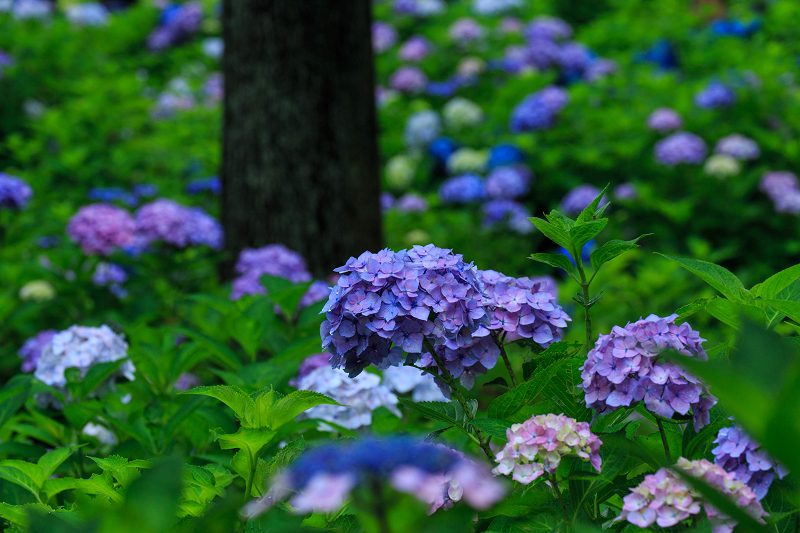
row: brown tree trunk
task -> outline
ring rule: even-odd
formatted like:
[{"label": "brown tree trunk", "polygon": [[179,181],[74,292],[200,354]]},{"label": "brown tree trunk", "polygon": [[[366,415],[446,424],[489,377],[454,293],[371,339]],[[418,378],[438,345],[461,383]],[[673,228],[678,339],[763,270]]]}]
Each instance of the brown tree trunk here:
[{"label": "brown tree trunk", "polygon": [[222,222],[225,229],[226,248],[234,261],[242,247],[281,243],[302,254],[314,274],[322,277],[351,257],[367,250],[377,251],[382,244],[376,114],[374,103],[375,76],[371,42],[371,0],[225,0],[223,13],[225,98],[222,176]]}]

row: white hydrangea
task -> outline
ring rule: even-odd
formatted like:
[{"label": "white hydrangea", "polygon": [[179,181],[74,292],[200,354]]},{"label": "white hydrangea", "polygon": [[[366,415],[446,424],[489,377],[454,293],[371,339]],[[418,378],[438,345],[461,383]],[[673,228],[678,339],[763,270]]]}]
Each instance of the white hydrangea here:
[{"label": "white hydrangea", "polygon": [[442,110],[442,114],[447,127],[456,130],[472,127],[478,124],[483,118],[484,114],[482,108],[470,100],[460,97],[455,97],[446,103]]},{"label": "white hydrangea", "polygon": [[489,158],[489,154],[488,150],[480,150],[469,148],[461,148],[448,157],[446,164],[448,171],[451,175],[456,175],[468,173],[481,173],[485,168]]},{"label": "white hydrangea", "polygon": [[102,445],[112,446],[118,443],[113,433],[102,425],[91,423],[86,424],[82,430],[83,434],[97,439]]},{"label": "white hydrangea", "polygon": [[440,135],[441,129],[441,122],[438,114],[432,110],[426,110],[412,114],[408,119],[405,125],[404,132],[404,139],[407,145],[411,148],[422,148],[428,145]]},{"label": "white hydrangea", "polygon": [[741,163],[735,158],[729,155],[723,154],[715,154],[708,158],[704,165],[704,172],[709,175],[722,179],[732,176],[738,175],[741,171]]},{"label": "white hydrangea", "polygon": [[385,167],[387,185],[392,189],[400,191],[404,191],[408,189],[412,182],[416,171],[417,165],[416,159],[404,154],[400,154],[390,158]]},{"label": "white hydrangea", "polygon": [[447,402],[448,401],[434,381],[432,376],[428,374],[409,366],[400,366],[396,367],[390,367],[383,371],[383,384],[391,390],[401,394],[412,392],[412,398],[414,402],[431,401]]},{"label": "white hydrangea", "polygon": [[102,26],[108,23],[109,13],[106,7],[98,2],[88,2],[70,5],[66,9],[66,16],[71,23],[81,26]]},{"label": "white hydrangea", "polygon": [[[381,381],[380,377],[372,373],[364,372],[352,379],[343,371],[326,365],[315,369],[300,379],[297,388],[301,390],[309,390],[324,394],[339,402],[343,406],[327,405],[315,406],[301,414],[300,417],[327,421],[349,429],[354,429],[371,424],[373,411],[379,407],[384,406],[397,416],[401,416],[397,407],[398,399]],[[335,430],[323,424],[320,429],[327,430]]]}]

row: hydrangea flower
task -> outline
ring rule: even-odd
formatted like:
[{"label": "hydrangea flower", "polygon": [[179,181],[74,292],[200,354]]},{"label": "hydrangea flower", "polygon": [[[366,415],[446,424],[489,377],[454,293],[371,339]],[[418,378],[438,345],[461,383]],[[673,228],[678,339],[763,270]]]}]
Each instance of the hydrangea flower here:
[{"label": "hydrangea flower", "polygon": [[437,112],[432,110],[424,110],[410,115],[406,122],[404,129],[404,139],[407,146],[414,148],[423,147],[431,143],[439,136],[441,129],[441,121]]},{"label": "hydrangea flower", "polygon": [[92,276],[92,282],[98,286],[105,286],[117,284],[123,284],[128,279],[128,275],[122,267],[113,263],[101,262],[98,263]]},{"label": "hydrangea flower", "polygon": [[561,39],[567,39],[571,37],[573,32],[571,26],[566,22],[558,18],[549,16],[538,16],[531,21],[526,30],[525,35],[528,40],[543,39],[553,41]]},{"label": "hydrangea flower", "polygon": [[188,194],[196,194],[208,191],[215,195],[221,194],[222,187],[220,178],[216,176],[205,178],[197,179],[190,182],[185,189]]},{"label": "hydrangea flower", "polygon": [[415,158],[405,154],[399,154],[389,159],[385,168],[386,183],[392,189],[396,191],[402,191],[408,189],[411,185],[417,169],[417,161]]},{"label": "hydrangea flower", "polygon": [[395,200],[394,196],[390,193],[386,192],[382,192],[380,196],[380,200],[381,208],[382,212],[386,212],[394,206]]},{"label": "hydrangea flower", "polygon": [[[654,523],[661,527],[671,527],[699,513],[703,508],[711,523],[713,533],[731,533],[737,523],[704,500],[700,494],[674,473],[666,468],[662,468],[654,474],[650,474],[623,499],[624,503],[622,513],[615,521],[625,520],[641,528],[648,528]],[[763,523],[762,517],[767,515],[751,489],[719,466],[704,459],[689,461],[681,456],[675,466],[693,477],[701,479],[727,496],[756,519]]]},{"label": "hydrangea flower", "polygon": [[395,0],[394,7],[394,11],[399,14],[409,15],[424,18],[444,12],[446,6],[442,0]]},{"label": "hydrangea flower", "polygon": [[429,154],[440,164],[445,164],[450,155],[457,151],[458,147],[457,143],[449,137],[440,137],[432,142],[428,147]]},{"label": "hydrangea flower", "polygon": [[71,240],[79,245],[85,254],[90,255],[94,254],[109,255],[117,248],[128,246],[133,243],[136,230],[136,222],[126,210],[116,206],[99,203],[81,207],[77,213],[70,218],[66,230]]},{"label": "hydrangea flower", "polygon": [[482,223],[483,227],[491,227],[506,221],[508,228],[520,234],[526,234],[532,232],[534,227],[530,221],[531,213],[525,206],[513,200],[507,199],[495,199],[485,203],[482,208],[484,215]]},{"label": "hydrangea flower", "polygon": [[221,248],[223,237],[222,228],[216,220],[199,208],[190,208],[168,199],[160,198],[154,201],[144,205],[136,211],[135,216],[138,234],[149,242],[161,240],[176,247],[186,247],[194,245],[206,245],[215,249]]},{"label": "hydrangea flower", "polygon": [[402,60],[416,62],[421,61],[427,57],[431,50],[431,44],[425,36],[417,35],[413,35],[402,44],[398,51],[398,57]]},{"label": "hydrangea flower", "polygon": [[21,209],[25,207],[31,198],[33,193],[32,189],[28,183],[19,178],[0,172],[0,209],[6,208],[13,209]]},{"label": "hydrangea flower", "polygon": [[[371,425],[373,411],[382,405],[400,418],[401,414],[397,408],[398,399],[385,385],[381,385],[381,377],[371,373],[362,373],[352,378],[340,369],[334,369],[328,364],[329,354],[318,354],[310,357],[317,358],[300,370],[307,374],[298,376],[295,386],[300,390],[310,390],[328,396],[342,405],[318,405],[307,410],[298,417],[322,420],[350,429]],[[336,431],[335,427],[321,424],[321,429],[325,430]],[[324,364],[320,364],[324,357]]]},{"label": "hydrangea flower", "polygon": [[549,128],[553,125],[556,116],[569,101],[569,94],[561,87],[550,86],[531,94],[524,98],[512,111],[509,129],[515,133],[530,131]]},{"label": "hydrangea flower", "polygon": [[498,31],[502,34],[521,34],[524,28],[523,22],[519,19],[515,17],[507,17],[502,19],[498,28]]},{"label": "hydrangea flower", "polygon": [[201,379],[197,375],[190,373],[186,372],[179,375],[173,386],[177,390],[182,391],[186,391],[192,388],[202,385]]},{"label": "hydrangea flower", "polygon": [[475,174],[464,174],[464,175],[453,177],[448,179],[443,182],[439,190],[439,197],[443,203],[469,203],[481,200],[485,197],[485,187],[484,180],[479,176]]},{"label": "hydrangea flower", "polygon": [[618,71],[619,67],[615,61],[608,59],[591,57],[591,60],[583,73],[583,78],[588,81],[594,81],[605,77]]},{"label": "hydrangea flower", "polygon": [[718,81],[713,81],[702,90],[695,95],[694,99],[696,106],[706,109],[711,109],[723,107],[728,107],[732,105],[736,102],[736,94],[730,88]]},{"label": "hydrangea flower", "polygon": [[683,127],[683,121],[681,116],[671,108],[661,107],[653,111],[649,116],[647,120],[647,125],[650,129],[662,132],[673,130],[677,130]]},{"label": "hydrangea flower", "polygon": [[512,144],[499,144],[491,148],[488,162],[487,163],[488,168],[493,169],[497,167],[511,165],[515,163],[521,163],[525,161],[525,153],[519,148]]},{"label": "hydrangea flower", "polygon": [[383,384],[395,393],[403,394],[411,392],[413,401],[418,402],[429,401],[448,402],[447,397],[443,395],[441,391],[430,374],[408,366],[401,366],[399,367],[389,367],[382,372],[383,378]]},{"label": "hydrangea flower", "polygon": [[465,147],[460,149],[455,152],[448,158],[446,163],[447,169],[450,174],[457,174],[475,172],[481,172],[485,168],[488,157],[488,152],[484,150],[479,150]]},{"label": "hydrangea flower", "polygon": [[448,30],[448,34],[451,40],[463,45],[480,39],[484,34],[484,29],[478,22],[471,18],[460,18],[453,23]]},{"label": "hydrangea flower", "polygon": [[557,55],[556,60],[563,70],[571,74],[579,75],[584,72],[592,61],[592,55],[590,50],[585,46],[576,42],[567,42],[560,47]]},{"label": "hydrangea flower", "polygon": [[397,210],[403,213],[420,212],[426,212],[429,206],[428,201],[423,197],[415,193],[407,193],[398,199],[397,203],[394,206]]},{"label": "hydrangea flower", "polygon": [[540,70],[544,70],[549,68],[555,64],[560,53],[560,46],[552,40],[543,38],[533,38],[528,41],[526,45],[526,51],[525,64]]},{"label": "hydrangea flower", "polygon": [[81,26],[102,26],[107,24],[109,15],[108,9],[102,4],[97,2],[88,2],[86,3],[81,3],[68,6],[65,12],[67,19],[72,23]]},{"label": "hydrangea flower", "polygon": [[[461,59],[457,65],[456,72],[459,77],[465,80],[470,80],[475,78],[479,74],[486,70],[486,63],[479,57],[468,56]],[[465,81],[465,84],[469,84],[469,81]]]},{"label": "hydrangea flower", "polygon": [[13,4],[11,11],[14,18],[18,20],[35,19],[43,20],[44,19],[49,18],[53,10],[53,5],[45,0],[16,0]]},{"label": "hydrangea flower", "polygon": [[392,74],[389,80],[389,84],[391,88],[404,93],[417,93],[423,91],[426,87],[428,83],[427,77],[419,68],[412,66],[402,66]]},{"label": "hydrangea flower", "polygon": [[222,101],[224,97],[224,78],[222,73],[218,72],[212,72],[206,79],[202,88],[202,92],[206,98],[206,107],[213,107],[218,102]]},{"label": "hydrangea flower", "polygon": [[473,102],[464,98],[456,97],[447,102],[442,109],[442,116],[447,127],[456,130],[468,128],[475,126],[483,119],[484,114],[482,108]]},{"label": "hydrangea flower", "polygon": [[582,383],[580,387],[584,389],[586,405],[602,414],[643,401],[649,411],[666,418],[672,418],[675,413],[686,417],[691,410],[696,432],[709,423],[709,410],[717,401],[703,384],[674,363],[665,361],[660,357],[661,351],[670,350],[706,361],[708,356],[702,346],[703,339],[686,323],[679,325],[675,324],[677,313],[663,318],[653,315],[622,327],[615,326],[609,335],[601,334],[581,369]]},{"label": "hydrangea flower", "polygon": [[720,429],[714,442],[717,446],[712,451],[714,462],[725,470],[734,474],[735,479],[739,480],[751,488],[759,501],[765,497],[776,475],[782,479],[789,471],[782,465],[778,463],[764,450],[760,449],[761,445],[748,436],[740,426],[736,425]]},{"label": "hydrangea flower", "polygon": [[[127,357],[128,346],[121,335],[115,334],[108,326],[90,327],[75,325],[54,335],[50,343],[45,346],[36,364],[34,375],[36,379],[61,391],[69,398],[65,373],[68,368],[77,368],[83,377],[94,364],[116,361]],[[116,378],[121,376],[129,380],[134,380],[135,367],[131,361],[125,361],[106,382],[105,388],[113,390]],[[37,398],[58,407],[58,402],[51,398]]]},{"label": "hydrangea flower", "polygon": [[4,68],[8,67],[14,64],[14,60],[13,57],[6,53],[0,48],[0,81],[3,77],[3,72]]},{"label": "hydrangea flower", "polygon": [[787,213],[795,215],[800,214],[800,186],[798,186],[798,180],[794,173],[786,171],[774,171],[765,173],[760,182],[759,188],[763,192],[771,199],[774,204],[776,212],[781,213]]},{"label": "hydrangea flower", "polygon": [[133,194],[120,187],[92,187],[87,194],[89,200],[107,203],[118,201],[129,206],[136,206],[140,200]]},{"label": "hydrangea flower", "polygon": [[374,21],[371,28],[373,50],[379,54],[387,50],[394,45],[397,39],[397,32],[393,26],[384,22]]},{"label": "hydrangea flower", "polygon": [[203,40],[202,47],[203,54],[212,59],[220,59],[224,52],[224,40],[219,37],[210,37]]},{"label": "hydrangea flower", "polygon": [[757,159],[760,155],[760,150],[757,143],[753,140],[745,136],[738,134],[732,134],[719,139],[714,149],[715,153],[727,155],[735,158],[739,160],[750,160]]},{"label": "hydrangea flower", "polygon": [[641,62],[648,62],[656,64],[662,69],[668,70],[678,68],[679,62],[675,48],[670,41],[663,39],[658,39],[650,48],[643,52],[637,53],[635,60]]},{"label": "hydrangea flower", "polygon": [[54,298],[56,294],[56,292],[52,285],[46,280],[34,280],[23,285],[19,292],[19,296],[22,301],[30,301],[41,302],[50,300]]},{"label": "hydrangea flower", "polygon": [[705,160],[707,152],[707,146],[704,140],[698,136],[694,134],[686,132],[678,132],[656,143],[654,150],[656,160],[663,165],[671,166],[675,166],[682,163],[693,164],[700,164]]},{"label": "hydrangea flower", "polygon": [[270,275],[284,278],[294,283],[301,283],[311,281],[312,277],[308,271],[304,260],[301,255],[280,244],[274,244],[255,249],[246,248],[241,251],[234,270],[240,275],[233,281],[230,299],[237,300],[246,294],[266,294],[266,290],[259,279],[264,275]]},{"label": "hydrangea flower", "polygon": [[729,155],[723,154],[715,154],[710,156],[704,165],[704,172],[709,175],[722,179],[732,176],[738,175],[741,171],[741,165],[737,159]]},{"label": "hydrangea flower", "polygon": [[332,512],[342,507],[356,485],[378,482],[388,482],[397,490],[411,494],[433,507],[454,487],[450,500],[462,499],[474,509],[486,510],[502,498],[505,492],[503,486],[483,467],[464,458],[461,454],[442,445],[418,442],[407,438],[396,437],[384,440],[370,439],[328,443],[305,453],[274,481],[264,497],[247,505],[244,511],[245,516],[252,517],[262,513],[274,503],[294,492],[290,504],[297,514],[314,511]]},{"label": "hydrangea flower", "polygon": [[591,432],[589,424],[585,422],[579,422],[564,415],[547,414],[532,417],[521,424],[514,424],[506,432],[508,441],[502,450],[496,454],[495,462],[499,464],[491,471],[496,475],[511,475],[514,480],[524,484],[530,484],[545,473],[554,475],[563,457],[568,456],[575,456],[589,462],[600,473],[602,461],[599,452],[602,441]]},{"label": "hydrangea flower", "polygon": [[614,188],[613,193],[613,197],[619,200],[633,200],[638,197],[638,193],[634,185],[630,182],[626,182],[619,185]]},{"label": "hydrangea flower", "polygon": [[[577,215],[590,205],[592,201],[600,195],[601,190],[590,184],[583,184],[572,189],[562,200],[560,206],[560,210],[568,215]],[[599,206],[605,205],[608,201],[605,195],[601,200]]]},{"label": "hydrangea flower", "polygon": [[160,25],[148,36],[147,45],[150,51],[157,52],[178,44],[186,40],[200,29],[203,17],[203,10],[201,2],[191,1],[180,4],[171,4],[163,10]]},{"label": "hydrangea flower", "polygon": [[522,0],[473,0],[472,8],[475,13],[482,15],[496,15],[522,6]]},{"label": "hydrangea flower", "polygon": [[34,336],[26,340],[18,351],[19,357],[23,359],[21,366],[21,371],[26,373],[34,370],[39,359],[45,347],[51,342],[53,338],[58,332],[52,329],[41,331]]},{"label": "hydrangea flower", "polygon": [[716,19],[711,25],[711,31],[715,34],[722,36],[727,36],[746,37],[750,36],[760,29],[761,25],[761,20],[755,19],[745,24],[741,20],[733,19],[728,20],[724,19]]}]

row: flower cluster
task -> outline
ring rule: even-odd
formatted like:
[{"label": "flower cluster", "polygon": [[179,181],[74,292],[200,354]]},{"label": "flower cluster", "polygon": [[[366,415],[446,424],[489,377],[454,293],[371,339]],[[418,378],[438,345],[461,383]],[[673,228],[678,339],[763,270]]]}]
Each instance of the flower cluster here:
[{"label": "flower cluster", "polygon": [[623,201],[636,199],[638,197],[638,193],[636,188],[631,182],[627,182],[619,185],[614,188],[613,193],[614,198],[618,200],[623,200]]},{"label": "flower cluster", "polygon": [[694,98],[695,104],[699,107],[706,109],[711,109],[723,107],[728,107],[732,105],[736,102],[736,94],[730,88],[718,81],[713,81],[701,91],[696,94]]},{"label": "flower cluster", "polygon": [[795,215],[800,214],[800,185],[795,174],[788,171],[772,171],[764,174],[760,182],[759,188],[763,192],[771,199],[774,204],[776,212],[781,213],[789,213]]},{"label": "flower cluster", "polygon": [[108,287],[111,292],[120,298],[124,298],[128,293],[126,289],[122,286],[128,279],[128,273],[121,267],[113,263],[101,262],[97,264],[92,276],[92,281],[94,285]]},{"label": "flower cluster", "polygon": [[416,368],[406,366],[390,367],[382,371],[383,379],[383,384],[395,393],[403,394],[411,392],[413,401],[415,402],[432,401],[439,401],[444,402],[448,401],[434,381],[433,377],[429,374]]},{"label": "flower cluster", "polygon": [[486,195],[484,179],[475,174],[464,174],[464,175],[453,177],[444,181],[440,187],[439,192],[439,197],[443,203],[469,203],[482,200]]},{"label": "flower cluster", "polygon": [[474,0],[472,4],[472,8],[474,12],[483,15],[496,15],[510,10],[519,7],[523,4],[522,0]]},{"label": "flower cluster", "polygon": [[723,154],[714,154],[708,158],[704,165],[703,169],[706,174],[722,179],[732,176],[738,175],[741,171],[741,163],[735,158],[729,155]]},{"label": "flower cluster", "polygon": [[11,11],[14,18],[19,20],[32,19],[44,19],[49,18],[53,10],[53,5],[49,2],[45,0],[17,0],[12,2]]},{"label": "flower cluster", "polygon": [[160,25],[148,36],[147,45],[151,51],[157,52],[184,41],[199,30],[203,17],[203,10],[201,2],[190,1],[180,4],[171,4],[162,11]]},{"label": "flower cluster", "polygon": [[409,155],[401,153],[390,158],[385,167],[385,174],[387,185],[394,190],[405,190],[412,184],[417,168],[417,159]]},{"label": "flower cluster", "polygon": [[[732,533],[736,523],[703,499],[701,495],[676,474],[666,468],[662,468],[654,474],[650,474],[623,499],[622,513],[616,520],[625,520],[639,527],[646,528],[655,523],[661,527],[670,527],[699,513],[703,507],[711,523],[713,533]],[[676,467],[695,478],[701,479],[730,498],[740,507],[759,520],[766,514],[752,490],[720,467],[704,459],[690,461],[682,457],[678,459]]]},{"label": "flower cluster", "polygon": [[356,485],[387,481],[397,490],[414,495],[433,509],[441,506],[448,507],[450,502],[461,499],[475,509],[482,510],[489,508],[503,497],[505,491],[502,485],[492,477],[488,470],[469,460],[459,453],[441,445],[418,442],[407,438],[394,438],[385,440],[363,439],[342,443],[329,443],[305,453],[274,481],[264,498],[249,503],[244,510],[245,516],[252,517],[264,512],[273,503],[296,491],[290,502],[296,513],[304,513],[313,511],[332,512],[342,507]]},{"label": "flower cluster", "polygon": [[43,330],[32,337],[26,340],[18,352],[19,357],[23,359],[21,366],[22,372],[30,372],[34,370],[41,355],[46,346],[51,342],[53,338],[58,332],[55,330]]},{"label": "flower cluster", "polygon": [[647,125],[650,129],[661,132],[680,129],[683,125],[683,121],[681,117],[677,112],[670,108],[663,107],[657,109],[650,114],[647,120]]},{"label": "flower cluster", "polygon": [[387,50],[394,45],[397,39],[397,32],[392,25],[378,21],[374,21],[371,28],[373,50],[377,53],[381,53]]},{"label": "flower cluster", "polygon": [[15,209],[22,209],[28,202],[32,196],[33,192],[29,184],[22,179],[0,172],[0,209],[6,208]]},{"label": "flower cluster", "polygon": [[406,122],[404,129],[404,139],[407,146],[414,148],[427,146],[439,136],[441,131],[441,121],[437,112],[430,110],[426,110],[412,114]]},{"label": "flower cluster", "polygon": [[50,300],[54,298],[56,294],[56,292],[52,285],[46,280],[32,280],[21,287],[19,291],[19,296],[22,301],[30,301],[41,302]]},{"label": "flower cluster", "polygon": [[[561,211],[569,215],[576,215],[582,212],[586,207],[590,205],[592,201],[600,195],[601,190],[589,184],[583,184],[572,189],[562,200],[560,206]],[[605,195],[601,200],[599,205],[604,205],[609,202]]]},{"label": "flower cluster", "polygon": [[495,199],[487,202],[482,206],[484,217],[482,223],[483,227],[492,227],[505,222],[508,228],[520,234],[527,234],[534,230],[534,226],[530,221],[531,213],[525,206],[513,200],[505,199]]},{"label": "flower cluster", "polygon": [[552,126],[558,113],[565,107],[569,100],[569,94],[561,87],[549,86],[524,98],[512,111],[509,128],[512,132],[516,133],[548,128]]},{"label": "flower cluster", "polygon": [[454,175],[473,172],[481,172],[485,169],[488,159],[488,152],[485,150],[476,149],[465,147],[457,150],[448,157],[446,164],[447,170],[450,174]]},{"label": "flower cluster", "polygon": [[[399,417],[402,416],[397,408],[398,399],[386,385],[381,385],[381,379],[377,374],[363,373],[351,378],[342,370],[332,368],[328,362],[331,354],[317,354],[311,356],[304,361],[299,370],[299,374],[294,383],[299,390],[308,390],[327,395],[342,405],[319,405],[306,410],[300,417],[326,421],[350,429],[371,425],[373,411],[382,405]],[[331,426],[322,424],[321,429],[327,429]],[[330,430],[336,431],[335,427]]]},{"label": "flower cluster", "polygon": [[4,78],[3,77],[3,69],[10,66],[14,64],[14,60],[13,57],[6,53],[0,48],[0,79]]},{"label": "flower cluster", "polygon": [[659,355],[666,350],[673,350],[683,355],[706,360],[707,356],[702,346],[703,339],[686,323],[679,325],[674,323],[678,315],[674,314],[664,318],[653,315],[622,327],[614,326],[610,335],[600,335],[593,349],[588,353],[586,361],[581,369],[586,406],[603,413],[629,406],[636,402],[644,401],[646,408],[659,416],[670,418],[676,413],[686,415],[692,410],[696,432],[709,422],[709,410],[717,402],[704,385],[675,364],[662,360]]},{"label": "flower cluster", "polygon": [[491,148],[487,165],[491,170],[497,167],[511,165],[517,163],[521,163],[525,161],[525,153],[518,147],[512,144],[501,143]]},{"label": "flower cluster", "polygon": [[707,146],[704,140],[698,136],[694,134],[686,132],[678,132],[656,143],[654,151],[656,160],[660,163],[669,166],[675,166],[682,163],[695,164],[699,164],[704,161],[707,153]]},{"label": "flower cluster", "polygon": [[732,134],[720,139],[715,146],[714,153],[727,155],[740,160],[750,160],[757,159],[760,155],[760,150],[758,144],[753,140],[745,136],[738,134]]},{"label": "flower cluster", "polygon": [[108,204],[99,203],[83,206],[70,218],[66,230],[71,240],[79,245],[85,254],[90,255],[94,254],[109,255],[116,249],[130,245],[134,242],[137,226],[132,216],[123,208]]},{"label": "flower cluster", "polygon": [[778,463],[764,450],[760,448],[760,444],[747,435],[739,426],[721,428],[714,442],[717,446],[712,451],[714,462],[728,472],[732,472],[736,478],[751,488],[759,501],[765,497],[776,475],[782,479],[788,472],[784,466]]},{"label": "flower cluster", "polygon": [[427,199],[415,193],[407,193],[398,199],[398,200],[393,207],[402,213],[421,212],[426,212],[429,206]]},{"label": "flower cluster", "polygon": [[399,14],[409,15],[423,18],[438,14],[444,11],[446,6],[442,0],[395,0],[394,7],[394,11]]},{"label": "flower cluster", "polygon": [[67,7],[65,14],[69,21],[74,24],[80,26],[102,26],[108,23],[109,11],[103,4],[96,2],[88,2],[84,3],[74,4]]},{"label": "flower cluster", "polygon": [[524,165],[515,165],[511,166],[503,166],[497,167],[488,174],[485,185],[487,197],[499,199],[508,199],[512,200],[523,196],[528,193],[530,185],[533,180],[533,175]]},{"label": "flower cluster", "polygon": [[456,97],[447,102],[442,109],[442,114],[447,127],[454,130],[458,130],[472,127],[478,124],[483,118],[484,113],[481,107],[471,101],[461,97]]},{"label": "flower cluster", "polygon": [[139,208],[135,214],[137,232],[144,239],[149,242],[160,240],[177,247],[185,247],[195,245],[206,245],[214,249],[221,249],[223,241],[223,230],[219,223],[212,217],[199,208],[193,208],[187,207],[165,198],[160,198]]},{"label": "flower cluster", "polygon": [[427,85],[428,81],[427,77],[419,68],[412,66],[402,66],[391,75],[389,82],[390,87],[398,91],[408,93],[417,93],[423,91]]},{"label": "flower cluster", "polygon": [[599,473],[602,461],[599,452],[602,441],[591,432],[589,424],[585,422],[579,422],[564,415],[547,414],[532,417],[521,424],[514,424],[506,432],[508,441],[501,451],[496,454],[495,460],[498,464],[492,472],[496,475],[511,475],[514,480],[524,484],[530,484],[545,473],[554,474],[564,456],[575,456],[588,461]]},{"label": "flower cluster", "polygon": [[483,37],[484,33],[484,29],[478,22],[471,18],[461,18],[453,23],[448,30],[448,34],[451,40],[463,45],[473,42]]},{"label": "flower cluster", "polygon": [[294,283],[301,283],[311,281],[312,277],[308,271],[304,260],[301,255],[280,244],[274,244],[255,249],[246,248],[242,250],[236,263],[235,270],[240,276],[233,281],[231,299],[237,300],[247,294],[266,294],[266,290],[259,279],[264,275],[270,275],[284,278]]},{"label": "flower cluster", "polygon": [[400,47],[398,51],[398,57],[404,61],[422,61],[431,51],[431,42],[423,36],[419,35],[415,35],[408,38]]},{"label": "flower cluster", "polygon": [[216,176],[194,180],[188,183],[185,189],[188,194],[196,194],[208,191],[215,195],[221,194],[222,186],[220,178]]}]

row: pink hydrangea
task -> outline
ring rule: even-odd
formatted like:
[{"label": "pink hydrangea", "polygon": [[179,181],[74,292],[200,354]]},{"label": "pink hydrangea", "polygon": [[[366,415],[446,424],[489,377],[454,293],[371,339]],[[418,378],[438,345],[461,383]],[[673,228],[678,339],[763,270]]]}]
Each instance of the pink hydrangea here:
[{"label": "pink hydrangea", "polygon": [[545,473],[554,474],[563,456],[575,456],[588,461],[599,473],[602,461],[599,452],[602,441],[591,432],[589,424],[585,422],[579,422],[564,415],[547,414],[534,416],[521,424],[514,424],[506,433],[508,441],[502,450],[496,454],[495,461],[499,464],[493,470],[494,474],[512,475],[513,479],[524,484],[529,484]]},{"label": "pink hydrangea", "polygon": [[129,213],[125,209],[109,204],[91,204],[81,207],[78,211],[69,221],[66,230],[72,241],[80,245],[84,253],[88,255],[94,254],[109,255],[116,249],[133,243],[136,230],[136,223]]}]

